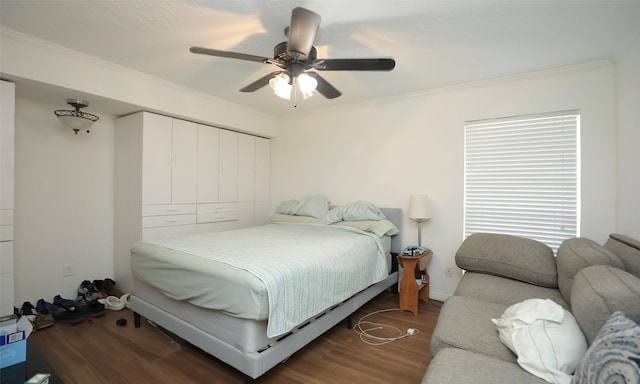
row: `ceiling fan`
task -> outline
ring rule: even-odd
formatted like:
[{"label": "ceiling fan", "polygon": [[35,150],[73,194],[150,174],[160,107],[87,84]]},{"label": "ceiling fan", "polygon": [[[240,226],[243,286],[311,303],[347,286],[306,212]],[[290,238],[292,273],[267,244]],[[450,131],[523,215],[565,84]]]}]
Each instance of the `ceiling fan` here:
[{"label": "ceiling fan", "polygon": [[287,99],[291,98],[291,92],[299,90],[305,98],[310,97],[315,89],[329,100],[341,96],[340,92],[316,72],[307,70],[314,69],[320,71],[391,71],[395,66],[395,60],[390,58],[356,59],[318,59],[316,49],[313,45],[321,20],[320,15],[304,8],[297,7],[292,10],[291,22],[289,27],[285,28],[285,35],[289,40],[275,45],[273,58],[269,58],[255,55],[211,49],[197,46],[190,47],[190,51],[194,53],[272,64],[280,68],[255,81],[240,89],[241,92],[253,92],[269,84],[277,95]]}]

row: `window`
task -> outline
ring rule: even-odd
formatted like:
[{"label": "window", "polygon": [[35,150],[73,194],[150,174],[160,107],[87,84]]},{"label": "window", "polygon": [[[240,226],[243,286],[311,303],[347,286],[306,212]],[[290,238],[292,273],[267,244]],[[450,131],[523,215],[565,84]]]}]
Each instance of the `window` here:
[{"label": "window", "polygon": [[535,239],[549,245],[555,252],[563,240],[579,235],[579,151],[578,147],[579,139],[580,116],[578,110],[558,113],[531,115],[489,120],[465,122],[465,137],[464,236],[479,232],[503,233]]}]

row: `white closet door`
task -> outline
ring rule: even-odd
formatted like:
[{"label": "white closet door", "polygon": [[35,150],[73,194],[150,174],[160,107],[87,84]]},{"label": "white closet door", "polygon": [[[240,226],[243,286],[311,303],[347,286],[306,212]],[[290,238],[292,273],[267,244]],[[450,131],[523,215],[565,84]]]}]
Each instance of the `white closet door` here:
[{"label": "white closet door", "polygon": [[219,185],[219,151],[220,143],[219,135],[220,130],[217,128],[203,125],[198,125],[197,162],[197,203],[214,203],[219,201],[219,195],[218,191]]},{"label": "white closet door", "polygon": [[142,200],[143,204],[171,204],[171,168],[172,160],[171,156],[172,144],[172,119],[167,117],[148,113],[144,113],[143,118],[143,142],[142,149],[143,153],[142,157],[143,161],[142,174]]},{"label": "white closet door", "polygon": [[0,209],[14,209],[14,156],[15,112],[15,86],[13,83],[2,81],[0,89],[0,100],[2,101],[0,117]]},{"label": "white closet door", "polygon": [[220,158],[219,191],[219,202],[235,202],[238,198],[238,138],[239,134],[235,132],[224,130],[220,130]]},{"label": "white closet door", "polygon": [[197,185],[196,181],[197,145],[197,124],[181,120],[173,119],[172,148],[172,175],[171,179],[172,183],[172,203],[176,204],[196,202],[196,193]]},{"label": "white closet door", "polygon": [[256,166],[255,173],[255,201],[260,202],[268,202],[270,194],[270,140],[256,137],[255,150],[255,162]]},{"label": "white closet door", "polygon": [[239,136],[238,149],[238,202],[253,202],[254,198],[256,159],[256,148],[255,144],[256,140],[255,136],[240,134]]}]

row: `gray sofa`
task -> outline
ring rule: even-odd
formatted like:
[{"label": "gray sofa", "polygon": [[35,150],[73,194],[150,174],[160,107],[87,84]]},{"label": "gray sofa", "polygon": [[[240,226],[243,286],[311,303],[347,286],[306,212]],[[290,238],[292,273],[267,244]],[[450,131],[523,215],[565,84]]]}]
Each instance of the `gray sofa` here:
[{"label": "gray sofa", "polygon": [[456,264],[466,271],[453,295],[443,305],[431,341],[432,360],[422,382],[430,384],[473,383],[545,383],[548,382],[531,374],[520,367],[515,354],[500,341],[496,325],[490,320],[499,318],[509,306],[533,298],[550,299],[572,313],[586,339],[587,345],[592,343],[605,323],[615,311],[621,311],[636,324],[640,323],[640,242],[625,236],[612,234],[603,246],[587,238],[575,238],[567,240],[559,247],[556,257],[551,249],[539,242],[514,236],[491,234],[474,234],[465,239],[456,254]]}]

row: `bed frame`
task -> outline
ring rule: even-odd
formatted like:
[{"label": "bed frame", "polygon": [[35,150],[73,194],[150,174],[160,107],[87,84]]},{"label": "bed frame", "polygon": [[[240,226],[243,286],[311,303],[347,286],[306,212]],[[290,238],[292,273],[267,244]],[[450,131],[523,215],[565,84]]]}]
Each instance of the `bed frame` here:
[{"label": "bed frame", "polygon": [[[372,299],[387,289],[391,289],[397,292],[398,272],[395,254],[399,253],[402,247],[400,236],[394,236],[391,241],[392,263],[392,270],[387,278],[371,286],[348,299],[326,310],[299,326],[267,348],[261,351],[246,353],[183,320],[145,300],[136,296],[134,291],[131,296],[131,307],[134,312],[134,323],[137,329],[140,325],[141,315],[157,325],[242,372],[248,383],[262,375],[272,368],[345,319],[349,319],[349,327],[351,314]],[[402,210],[395,208],[380,208],[387,218],[402,231]]]}]

